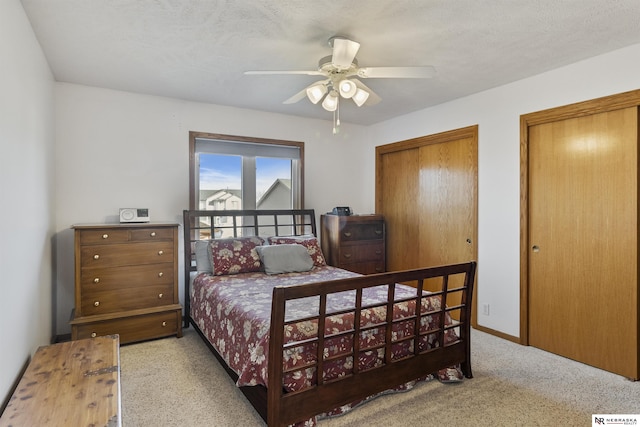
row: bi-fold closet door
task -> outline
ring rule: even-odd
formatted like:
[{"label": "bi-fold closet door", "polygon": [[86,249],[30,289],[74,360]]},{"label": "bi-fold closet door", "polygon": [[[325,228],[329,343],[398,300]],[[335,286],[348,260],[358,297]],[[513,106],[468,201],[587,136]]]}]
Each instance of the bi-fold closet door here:
[{"label": "bi-fold closet door", "polygon": [[597,103],[575,108],[578,114],[562,109],[522,116],[528,157],[526,190],[523,196],[528,222],[522,223],[527,232],[522,252],[527,306],[522,312],[527,316],[528,328],[524,330],[529,345],[631,378],[638,378],[638,106],[633,105],[622,108],[607,108],[606,103]]}]

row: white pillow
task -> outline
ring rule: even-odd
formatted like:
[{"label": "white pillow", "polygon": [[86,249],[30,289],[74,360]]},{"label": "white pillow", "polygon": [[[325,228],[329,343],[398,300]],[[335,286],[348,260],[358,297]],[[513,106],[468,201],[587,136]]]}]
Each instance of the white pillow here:
[{"label": "white pillow", "polygon": [[296,244],[283,244],[279,245],[260,246],[256,248],[264,267],[266,273],[271,275],[292,272],[302,272],[311,270],[314,265],[313,261],[307,250],[304,246]]}]

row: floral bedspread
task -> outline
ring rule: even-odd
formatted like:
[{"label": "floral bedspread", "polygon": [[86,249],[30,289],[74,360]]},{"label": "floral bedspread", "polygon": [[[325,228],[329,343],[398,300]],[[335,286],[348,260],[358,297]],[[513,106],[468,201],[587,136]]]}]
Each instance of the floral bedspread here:
[{"label": "floral bedspread", "polygon": [[[267,367],[269,324],[271,313],[271,301],[273,288],[279,285],[293,285],[358,276],[358,274],[329,266],[322,266],[303,273],[288,273],[272,276],[260,272],[221,276],[214,276],[204,273],[196,276],[191,287],[191,316],[203,333],[227,363],[239,375],[237,386],[267,384]],[[362,328],[372,327],[361,333],[360,342],[361,349],[373,348],[360,354],[358,362],[361,369],[377,366],[383,363],[384,350],[375,346],[384,341],[384,329],[374,327],[386,320],[386,307],[364,309],[361,318]],[[349,354],[353,345],[353,336],[344,335],[325,340],[324,357],[332,360],[323,364],[323,378],[330,379],[341,375],[353,367],[353,358]],[[295,368],[315,359],[317,352],[314,344],[297,345],[285,351],[285,368]],[[302,368],[288,373],[284,385],[286,390],[299,390],[314,384],[317,374],[314,368]],[[317,313],[317,298],[287,301],[286,320],[293,320],[310,316]],[[317,335],[317,322],[306,321],[290,324],[286,329],[285,339],[289,342],[300,341]],[[325,326],[326,334],[353,329],[353,312],[328,317]],[[327,313],[354,306],[355,291],[331,295],[327,299]],[[363,293],[363,306],[384,302],[387,298],[387,286],[367,288]],[[413,334],[414,320],[398,321],[393,328],[393,340]],[[394,319],[401,320],[415,312],[414,300],[395,304]],[[458,366],[439,371],[438,379],[448,382],[462,380],[463,376]],[[393,358],[402,357],[413,350],[413,339],[394,344],[392,350]],[[420,328],[425,331],[437,328],[440,314],[433,314],[422,318]],[[439,309],[441,299],[434,297],[423,300],[422,313]],[[396,289],[396,299],[415,295],[415,288],[398,285]],[[431,348],[438,345],[435,334],[427,335],[418,345],[422,348]],[[328,415],[336,415],[347,411],[359,402],[333,410]],[[445,339],[448,343],[457,340],[454,330],[448,330]],[[404,390],[412,387],[414,382],[398,388]],[[311,420],[303,425],[314,425],[316,420]],[[448,315],[445,322],[452,322]]]}]

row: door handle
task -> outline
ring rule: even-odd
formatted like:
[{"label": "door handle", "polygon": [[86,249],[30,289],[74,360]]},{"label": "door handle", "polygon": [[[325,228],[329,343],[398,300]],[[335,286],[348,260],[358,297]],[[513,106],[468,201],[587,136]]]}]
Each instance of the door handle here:
[{"label": "door handle", "polygon": [[540,250],[539,246],[537,245],[533,245],[532,247],[532,251],[535,253],[539,252]]}]

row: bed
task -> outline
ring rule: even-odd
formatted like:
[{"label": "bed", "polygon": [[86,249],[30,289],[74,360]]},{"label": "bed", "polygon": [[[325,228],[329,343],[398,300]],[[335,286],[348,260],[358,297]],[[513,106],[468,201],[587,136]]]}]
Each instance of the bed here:
[{"label": "bed", "polygon": [[377,274],[364,276],[326,265],[316,237],[316,219],[314,210],[299,210],[184,211],[185,287],[185,327],[194,327],[268,426],[315,425],[317,415],[336,415],[387,391],[409,389],[417,381],[433,377],[445,382],[471,378],[470,341],[471,300],[476,266],[475,262]]}]

